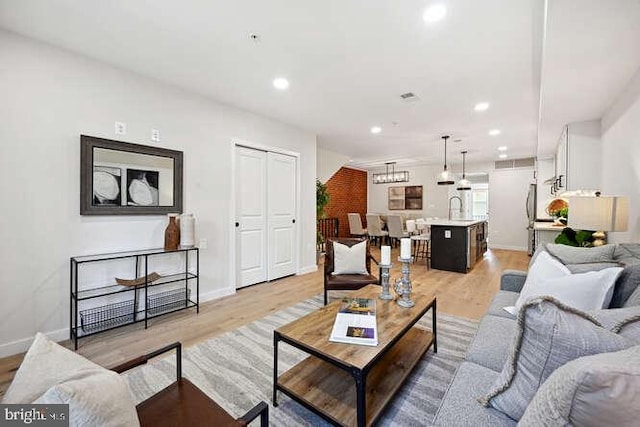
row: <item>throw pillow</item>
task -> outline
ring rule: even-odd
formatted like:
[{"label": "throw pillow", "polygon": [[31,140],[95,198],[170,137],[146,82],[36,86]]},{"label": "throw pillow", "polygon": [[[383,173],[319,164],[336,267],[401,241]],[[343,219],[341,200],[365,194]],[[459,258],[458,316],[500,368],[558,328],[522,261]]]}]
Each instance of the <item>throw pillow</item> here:
[{"label": "throw pillow", "polygon": [[[139,425],[135,407],[124,380],[118,375],[51,341],[43,333],[37,333],[21,364],[4,396],[2,403],[6,404],[45,403],[70,403],[70,416],[73,420],[76,415],[73,408],[100,408],[105,407],[112,413],[110,404],[103,406],[103,400],[107,398],[118,402],[118,420],[122,420],[122,425]],[[84,397],[92,402],[79,405],[71,405],[72,398],[63,396],[75,396],[85,393]],[[88,385],[88,392],[84,393],[78,387],[84,383]],[[94,415],[95,419],[100,419],[99,415]]]},{"label": "throw pillow", "polygon": [[346,245],[337,242],[333,242],[334,260],[334,268],[333,275],[344,274],[368,274],[366,267],[366,253],[367,243],[365,240],[350,247]]},{"label": "throw pillow", "polygon": [[551,244],[547,244],[547,250],[565,264],[597,263],[608,262],[614,262],[613,258],[615,249],[615,245],[611,244],[597,247],[575,247],[566,245],[549,243]]},{"label": "throw pillow", "polygon": [[636,346],[618,352],[601,354],[579,358],[564,365],[553,372],[536,393],[517,426],[530,427],[559,425],[590,426],[602,426],[607,425],[628,426],[635,425],[640,418],[640,346]]},{"label": "throw pillow", "polygon": [[526,301],[536,297],[548,295],[553,297],[563,303],[580,310],[594,310],[608,307],[616,280],[622,269],[618,267],[578,274],[569,274],[562,277],[550,279],[540,279],[536,281],[526,282],[515,304],[515,312],[519,311]]},{"label": "throw pillow", "polygon": [[55,385],[50,388],[41,396],[32,403],[37,404],[69,404],[69,426],[100,426],[129,427],[139,425],[137,414],[132,398],[125,382],[117,373],[103,369],[99,372],[79,371],[63,382]]},{"label": "throw pillow", "polygon": [[624,304],[623,307],[629,307],[640,306],[640,287],[639,285],[633,293],[632,293]]},{"label": "throw pillow", "polygon": [[519,420],[539,387],[557,368],[572,360],[584,356],[625,349],[639,343],[602,327],[598,321],[588,314],[568,306],[550,297],[540,297],[527,302],[519,313],[517,319],[517,327],[513,349],[488,395],[479,400],[484,406],[491,406],[515,420]]},{"label": "throw pillow", "polygon": [[634,305],[640,305],[640,301],[634,304],[632,299],[630,303],[628,303],[632,295],[640,296],[640,292],[638,290],[640,287],[640,264],[625,267],[617,281],[611,303],[610,304],[610,308],[619,308]]}]

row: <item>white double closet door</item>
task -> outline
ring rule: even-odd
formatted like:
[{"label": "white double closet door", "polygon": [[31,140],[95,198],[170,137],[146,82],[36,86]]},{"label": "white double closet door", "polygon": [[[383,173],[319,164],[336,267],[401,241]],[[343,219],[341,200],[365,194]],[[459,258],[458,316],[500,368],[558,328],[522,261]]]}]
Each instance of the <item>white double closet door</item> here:
[{"label": "white double closet door", "polygon": [[296,240],[297,172],[297,157],[244,147],[237,145],[235,149],[236,243],[236,286],[239,288],[295,274],[296,270],[296,258],[295,244]]}]

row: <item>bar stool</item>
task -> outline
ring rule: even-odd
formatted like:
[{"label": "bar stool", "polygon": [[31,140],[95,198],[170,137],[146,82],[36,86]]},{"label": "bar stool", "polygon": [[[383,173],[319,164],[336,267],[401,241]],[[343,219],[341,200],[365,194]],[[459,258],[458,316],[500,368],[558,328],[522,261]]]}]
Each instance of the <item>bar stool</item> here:
[{"label": "bar stool", "polygon": [[420,259],[426,260],[427,269],[430,269],[430,236],[426,234],[422,234],[420,235],[413,235],[410,237],[413,244],[414,252],[413,251],[414,262]]}]

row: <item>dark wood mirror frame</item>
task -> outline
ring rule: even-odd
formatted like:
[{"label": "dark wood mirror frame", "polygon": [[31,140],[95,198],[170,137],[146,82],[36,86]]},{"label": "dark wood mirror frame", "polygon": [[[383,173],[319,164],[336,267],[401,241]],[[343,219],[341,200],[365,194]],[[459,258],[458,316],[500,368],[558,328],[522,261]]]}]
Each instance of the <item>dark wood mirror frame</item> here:
[{"label": "dark wood mirror frame", "polygon": [[[183,207],[183,152],[169,149],[130,143],[83,135],[81,135],[80,190],[80,215],[161,215],[169,213],[182,213]],[[105,205],[94,204],[93,184],[94,168],[94,149],[103,149],[173,159],[173,196],[171,205],[157,206]]]}]

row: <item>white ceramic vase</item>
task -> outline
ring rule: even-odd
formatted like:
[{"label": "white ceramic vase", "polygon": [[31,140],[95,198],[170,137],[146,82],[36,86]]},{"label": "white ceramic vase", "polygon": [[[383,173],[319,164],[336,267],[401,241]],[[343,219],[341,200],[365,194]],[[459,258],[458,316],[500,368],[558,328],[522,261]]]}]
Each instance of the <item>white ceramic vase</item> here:
[{"label": "white ceramic vase", "polygon": [[195,220],[192,214],[182,214],[180,217],[180,247],[185,248],[191,248],[195,246]]}]

